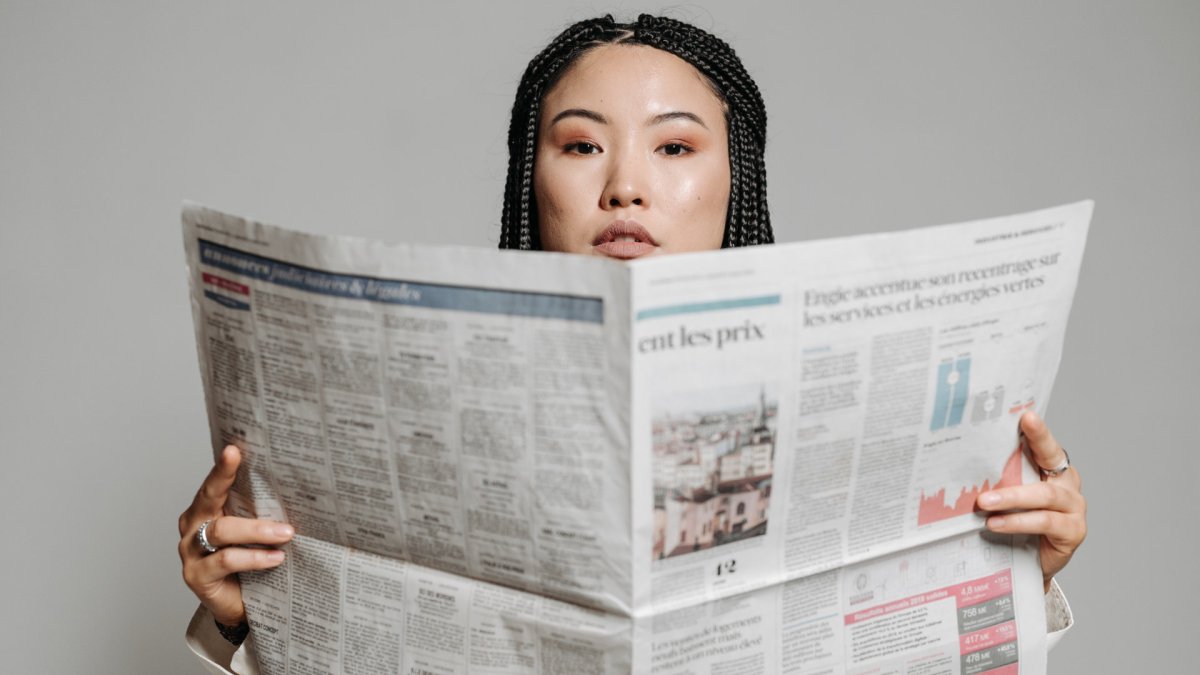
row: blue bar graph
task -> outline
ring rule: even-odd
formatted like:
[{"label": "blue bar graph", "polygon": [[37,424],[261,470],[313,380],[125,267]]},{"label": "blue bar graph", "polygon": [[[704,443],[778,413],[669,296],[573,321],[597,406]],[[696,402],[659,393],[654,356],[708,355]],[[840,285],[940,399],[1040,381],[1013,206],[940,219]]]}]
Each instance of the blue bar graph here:
[{"label": "blue bar graph", "polygon": [[940,363],[938,368],[935,397],[931,426],[931,431],[958,426],[962,421],[969,393],[970,355]]}]

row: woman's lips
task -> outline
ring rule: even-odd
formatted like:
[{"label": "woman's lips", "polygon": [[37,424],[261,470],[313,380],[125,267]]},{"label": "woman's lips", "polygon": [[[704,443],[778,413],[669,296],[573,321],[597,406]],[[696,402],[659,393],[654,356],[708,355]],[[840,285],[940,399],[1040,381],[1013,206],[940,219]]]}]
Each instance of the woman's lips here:
[{"label": "woman's lips", "polygon": [[594,250],[599,253],[608,256],[621,259],[632,259],[651,253],[657,249],[658,245],[646,229],[634,220],[616,220],[601,232],[593,241]]}]

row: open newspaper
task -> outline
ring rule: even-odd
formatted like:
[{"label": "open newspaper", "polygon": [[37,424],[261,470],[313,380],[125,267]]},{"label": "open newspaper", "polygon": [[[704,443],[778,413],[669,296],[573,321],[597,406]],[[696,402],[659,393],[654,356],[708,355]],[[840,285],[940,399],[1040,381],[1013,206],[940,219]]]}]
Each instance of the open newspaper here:
[{"label": "open newspaper", "polygon": [[198,346],[214,449],[235,442],[246,455],[230,504],[238,515],[286,520],[298,528],[283,567],[241,577],[260,668],[266,673],[543,674],[678,673],[737,675],[756,673],[1044,673],[1046,624],[1036,543],[985,534],[974,500],[986,489],[1037,480],[1019,440],[1017,419],[1025,410],[1045,411],[1056,371],[1092,208],[1085,202],[1017,216],[895,233],[620,262],[589,256],[395,244],[297,233],[186,204],[182,214]]}]

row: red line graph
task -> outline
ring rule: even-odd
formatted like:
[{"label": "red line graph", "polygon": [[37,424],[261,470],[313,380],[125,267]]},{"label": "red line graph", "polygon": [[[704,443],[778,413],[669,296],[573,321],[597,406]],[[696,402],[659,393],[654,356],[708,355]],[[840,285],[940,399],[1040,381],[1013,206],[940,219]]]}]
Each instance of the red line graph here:
[{"label": "red line graph", "polygon": [[945,487],[928,497],[922,489],[918,513],[918,525],[926,525],[973,512],[979,495],[991,489],[1021,484],[1022,461],[1023,457],[1019,446],[1009,457],[1001,473],[1000,479],[992,487],[986,479],[981,486],[964,487],[952,504],[947,503]]}]

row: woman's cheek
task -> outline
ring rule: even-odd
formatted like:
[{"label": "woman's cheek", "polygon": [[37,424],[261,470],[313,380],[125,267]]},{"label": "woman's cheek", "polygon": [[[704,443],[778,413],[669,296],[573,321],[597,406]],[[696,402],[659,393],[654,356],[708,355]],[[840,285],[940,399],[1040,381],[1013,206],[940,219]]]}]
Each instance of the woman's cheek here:
[{"label": "woman's cheek", "polygon": [[582,167],[567,166],[559,175],[560,180],[556,183],[555,206],[554,214],[561,241],[566,249],[575,252],[586,252],[582,244],[587,237],[588,227],[588,217],[595,208],[591,196],[590,182],[587,178],[587,171]]},{"label": "woman's cheek", "polygon": [[541,157],[535,164],[534,192],[537,203],[538,223],[542,241],[542,245],[545,250],[560,251],[570,250],[569,242],[565,237],[567,233],[564,229],[564,223],[570,221],[563,195],[569,194],[569,185],[564,185],[567,178],[560,163],[549,157]]},{"label": "woman's cheek", "polygon": [[687,250],[703,250],[713,248],[719,248],[723,237],[729,198],[729,185],[727,176],[723,179],[718,172],[707,173],[702,177],[690,176],[680,182],[675,193],[680,200],[679,209],[685,214],[680,223],[688,229],[683,234],[686,238]]}]

